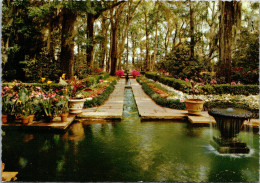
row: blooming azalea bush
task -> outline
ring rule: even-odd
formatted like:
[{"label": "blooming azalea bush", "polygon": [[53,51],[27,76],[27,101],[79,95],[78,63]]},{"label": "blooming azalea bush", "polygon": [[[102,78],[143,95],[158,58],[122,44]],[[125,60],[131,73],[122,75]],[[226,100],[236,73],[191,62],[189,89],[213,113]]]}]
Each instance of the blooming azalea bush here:
[{"label": "blooming azalea bush", "polygon": [[124,74],[124,73],[122,70],[118,70],[116,73],[116,74],[118,77],[122,77]]},{"label": "blooming azalea bush", "polygon": [[139,71],[133,70],[131,73],[131,74],[134,78],[139,75],[140,75]]},{"label": "blooming azalea bush", "polygon": [[233,82],[240,82],[246,84],[258,84],[259,73],[258,69],[254,69],[252,70],[242,67],[236,67],[238,66],[231,68],[231,78]]}]

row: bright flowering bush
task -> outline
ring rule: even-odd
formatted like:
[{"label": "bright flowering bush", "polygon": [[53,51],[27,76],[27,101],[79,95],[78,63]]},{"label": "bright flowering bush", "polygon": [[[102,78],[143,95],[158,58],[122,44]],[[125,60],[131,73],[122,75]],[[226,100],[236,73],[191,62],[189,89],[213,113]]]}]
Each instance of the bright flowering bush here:
[{"label": "bright flowering bush", "polygon": [[118,70],[116,73],[116,74],[118,77],[122,77],[124,74],[124,73],[122,70]]},{"label": "bright flowering bush", "polygon": [[241,83],[248,84],[258,84],[259,73],[257,69],[249,70],[243,67],[236,67],[232,68],[231,72],[232,76],[231,74],[232,81],[236,81],[236,82],[240,81]]},{"label": "bright flowering bush", "polygon": [[97,68],[96,71],[98,73],[102,73],[104,71],[100,68]]},{"label": "bright flowering bush", "polygon": [[4,113],[19,119],[21,116],[35,115],[39,118],[43,119],[47,117],[51,118],[57,116],[63,112],[67,110],[68,102],[68,97],[63,95],[64,91],[58,90],[54,91],[51,89],[47,91],[38,86],[33,86],[24,84],[20,82],[21,83],[15,83],[10,86],[2,86],[2,95],[3,113]]},{"label": "bright flowering bush", "polygon": [[139,75],[140,75],[139,71],[134,70],[131,72],[131,76],[132,75],[135,77]]}]

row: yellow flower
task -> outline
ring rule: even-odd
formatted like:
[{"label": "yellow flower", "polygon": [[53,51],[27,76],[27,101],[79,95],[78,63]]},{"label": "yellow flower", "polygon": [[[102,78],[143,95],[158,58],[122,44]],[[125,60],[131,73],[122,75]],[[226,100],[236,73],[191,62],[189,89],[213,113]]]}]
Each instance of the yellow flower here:
[{"label": "yellow flower", "polygon": [[65,72],[63,75],[62,73],[62,79],[65,79],[65,74],[66,76]]},{"label": "yellow flower", "polygon": [[41,78],[41,81],[44,82],[46,78]]},{"label": "yellow flower", "polygon": [[24,113],[25,111],[23,108],[22,112]]},{"label": "yellow flower", "polygon": [[47,84],[51,84],[53,82],[49,80],[48,79]]}]

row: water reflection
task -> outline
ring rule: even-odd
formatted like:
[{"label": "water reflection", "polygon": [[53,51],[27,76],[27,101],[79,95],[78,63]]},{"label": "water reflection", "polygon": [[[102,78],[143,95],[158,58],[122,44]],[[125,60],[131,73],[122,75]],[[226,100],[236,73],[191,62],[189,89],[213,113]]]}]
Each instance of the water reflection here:
[{"label": "water reflection", "polygon": [[259,136],[256,134],[251,134],[252,138],[248,137],[249,133],[245,132],[240,132],[240,137],[244,142],[252,141],[249,143],[256,152],[248,157],[235,158],[225,157],[214,154],[210,149],[204,148],[211,142],[210,134],[216,132],[208,127],[198,128],[189,128],[186,123],[170,122],[147,122],[141,123],[138,115],[131,91],[127,90],[126,95],[125,108],[132,111],[126,114],[121,122],[106,122],[102,121],[74,123],[65,134],[39,133],[24,133],[13,131],[8,131],[4,137],[2,142],[3,153],[2,159],[6,166],[6,171],[18,171],[18,181],[29,181],[80,182],[89,182],[102,181],[109,182],[114,181],[121,182],[126,181],[131,182],[142,181],[159,182],[157,181],[176,182],[180,182],[237,181],[258,181],[259,173]]},{"label": "water reflection", "polygon": [[71,126],[71,127],[63,136],[64,139],[68,139],[72,141],[74,141],[75,144],[77,144],[77,143],[85,138],[85,134],[83,124],[81,123],[76,123]]}]

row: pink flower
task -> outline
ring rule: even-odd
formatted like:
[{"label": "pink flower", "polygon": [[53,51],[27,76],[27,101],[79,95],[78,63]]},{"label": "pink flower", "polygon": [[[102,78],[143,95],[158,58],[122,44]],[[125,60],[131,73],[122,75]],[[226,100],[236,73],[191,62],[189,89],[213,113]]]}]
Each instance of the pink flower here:
[{"label": "pink flower", "polygon": [[212,84],[217,84],[217,81],[214,79],[213,79],[209,82]]},{"label": "pink flower", "polygon": [[104,82],[102,81],[104,80],[99,80],[100,83]]},{"label": "pink flower", "polygon": [[116,74],[118,77],[122,77],[124,74],[124,73],[122,70],[118,70],[116,73]]},{"label": "pink flower", "polygon": [[236,85],[236,82],[231,82],[231,85]]},{"label": "pink flower", "polygon": [[189,81],[189,79],[185,78],[185,81]]},{"label": "pink flower", "polygon": [[36,89],[41,90],[41,88],[40,87],[36,87]]},{"label": "pink flower", "polygon": [[140,75],[139,71],[133,70],[131,73],[131,75],[136,76]]}]

